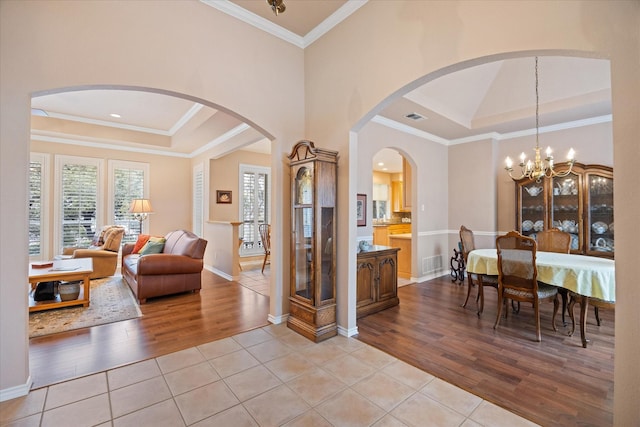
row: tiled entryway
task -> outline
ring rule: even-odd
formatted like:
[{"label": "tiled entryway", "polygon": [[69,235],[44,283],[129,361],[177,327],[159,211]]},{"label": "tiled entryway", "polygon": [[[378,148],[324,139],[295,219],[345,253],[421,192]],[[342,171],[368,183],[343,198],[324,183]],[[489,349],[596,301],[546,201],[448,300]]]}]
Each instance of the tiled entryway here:
[{"label": "tiled entryway", "polygon": [[530,426],[534,424],[461,389],[453,386],[355,339],[338,336],[316,345],[282,324],[269,326],[160,357],[32,391],[28,396],[0,403],[0,422],[2,426],[154,426],[351,426]]}]

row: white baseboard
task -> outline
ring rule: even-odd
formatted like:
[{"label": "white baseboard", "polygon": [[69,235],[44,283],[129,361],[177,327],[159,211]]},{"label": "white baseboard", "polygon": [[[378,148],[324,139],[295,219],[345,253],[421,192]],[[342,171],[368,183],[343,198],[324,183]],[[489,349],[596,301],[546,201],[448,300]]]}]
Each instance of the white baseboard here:
[{"label": "white baseboard", "polygon": [[357,326],[349,329],[342,327],[338,325],[337,330],[338,330],[338,334],[342,336],[349,337],[354,336],[358,334],[358,330]]},{"label": "white baseboard", "polygon": [[0,402],[2,402],[27,395],[31,388],[32,384],[32,380],[30,376],[29,376],[25,384],[20,385],[0,390]]},{"label": "white baseboard", "polygon": [[286,314],[279,316],[274,316],[270,314],[268,316],[268,321],[273,324],[278,324],[285,323],[287,320],[289,316],[288,312],[287,314]]},{"label": "white baseboard", "polygon": [[209,271],[229,281],[233,281],[238,279],[237,277],[235,278],[232,276],[218,269],[208,265],[205,265],[204,268]]}]

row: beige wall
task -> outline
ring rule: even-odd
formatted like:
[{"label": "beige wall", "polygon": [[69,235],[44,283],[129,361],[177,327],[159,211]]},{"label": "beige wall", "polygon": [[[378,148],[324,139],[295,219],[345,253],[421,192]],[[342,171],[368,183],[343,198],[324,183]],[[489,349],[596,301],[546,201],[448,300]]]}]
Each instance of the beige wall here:
[{"label": "beige wall", "polygon": [[[639,3],[635,1],[622,2],[592,1],[558,2],[520,1],[452,1],[446,2],[390,1],[374,1],[368,3],[331,32],[306,49],[305,64],[306,110],[307,136],[327,148],[339,151],[338,205],[347,207],[347,216],[338,225],[338,234],[354,241],[358,233],[355,226],[353,194],[357,192],[359,146],[356,132],[382,108],[390,98],[407,92],[421,83],[447,72],[504,57],[550,54],[570,54],[610,58],[612,63],[614,157],[616,168],[616,226],[622,221],[632,230],[632,216],[640,207],[639,187],[623,179],[634,175],[640,156],[637,144],[640,92]],[[616,236],[616,268],[618,287],[616,342],[616,425],[632,424],[640,418],[636,405],[630,400],[631,390],[640,391],[640,374],[631,359],[638,350],[640,315],[627,303],[640,297],[640,288],[623,285],[633,282],[634,263],[630,257],[640,232],[637,228],[624,236]],[[339,245],[337,273],[339,326],[350,331],[356,328],[355,318],[349,309],[353,302],[355,253],[343,251],[351,245]],[[622,373],[635,371],[632,378]]]},{"label": "beige wall", "polygon": [[[22,289],[11,285],[23,281],[27,271],[26,171],[29,149],[29,97],[38,91],[92,84],[144,86],[187,94],[225,107],[248,119],[274,138],[272,158],[275,239],[272,249],[277,255],[288,245],[288,234],[279,235],[289,224],[288,171],[285,158],[295,141],[307,137],[323,148],[339,150],[338,179],[338,235],[349,242],[356,240],[355,199],[358,183],[358,133],[389,97],[397,96],[442,73],[466,67],[465,61],[489,62],[499,57],[552,53],[590,55],[611,59],[614,116],[613,131],[616,184],[616,227],[629,231],[616,239],[617,306],[615,372],[615,425],[633,425],[640,417],[634,397],[640,393],[640,372],[637,368],[640,315],[634,304],[640,297],[640,287],[629,285],[635,283],[636,243],[640,238],[636,212],[640,209],[640,188],[632,178],[640,161],[637,138],[640,132],[640,4],[636,1],[574,1],[570,2],[508,1],[371,1],[303,51],[195,1],[144,1],[28,2],[0,1],[0,200],[0,336],[3,344],[0,365],[0,390],[18,389],[29,381],[26,296]],[[349,244],[339,243],[337,272],[339,332],[355,333],[355,253]],[[278,318],[286,308],[287,263],[285,259],[272,264],[271,318]],[[438,213],[420,220],[425,231],[449,228],[448,214]],[[423,170],[439,169],[439,164],[447,164],[447,152],[429,159]],[[448,201],[445,187],[423,201],[427,204]],[[416,182],[432,182],[436,177],[418,172]]]},{"label": "beige wall", "polygon": [[[213,221],[240,221],[239,204],[240,200],[239,185],[239,169],[241,164],[264,167],[271,167],[271,156],[266,154],[257,153],[243,150],[240,150],[218,159],[213,159],[209,161],[209,184],[210,188],[209,219]],[[216,190],[231,190],[233,195],[231,204],[218,204],[216,201]]]},{"label": "beige wall", "polygon": [[[0,360],[0,388],[4,396],[22,392],[29,384],[27,316],[27,296],[23,288],[11,285],[23,281],[27,274],[27,166],[29,158],[30,98],[43,92],[98,85],[138,88],[180,94],[216,108],[224,108],[245,119],[273,140],[272,149],[278,169],[273,176],[276,183],[289,182],[282,170],[281,160],[294,141],[304,135],[303,50],[248,25],[240,25],[238,20],[197,1],[128,1],[55,1],[37,2],[1,1],[0,6],[0,158],[1,169],[0,194],[2,201],[0,221],[0,334],[2,341],[2,356]],[[273,316],[281,316],[287,300],[280,289],[285,278],[280,264],[272,264],[272,281],[279,284],[272,294],[271,304]],[[157,210],[164,209],[179,221],[189,221],[189,209],[178,203],[166,205],[154,205]],[[275,203],[273,227],[278,231],[288,219],[288,210]],[[286,201],[282,185],[275,185],[273,198]],[[166,174],[160,184],[171,188],[172,175]],[[189,199],[191,193],[181,188],[175,197]],[[190,181],[191,171],[184,169],[184,179]],[[274,242],[274,251],[281,245]]]}]

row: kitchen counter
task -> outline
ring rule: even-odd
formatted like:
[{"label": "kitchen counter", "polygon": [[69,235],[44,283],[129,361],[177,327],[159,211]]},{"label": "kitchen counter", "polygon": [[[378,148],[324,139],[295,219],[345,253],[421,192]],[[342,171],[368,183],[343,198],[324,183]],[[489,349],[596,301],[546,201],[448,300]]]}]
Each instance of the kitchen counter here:
[{"label": "kitchen counter", "polygon": [[391,239],[410,239],[412,238],[412,234],[410,233],[401,233],[399,234],[391,234],[388,236],[390,240]]}]

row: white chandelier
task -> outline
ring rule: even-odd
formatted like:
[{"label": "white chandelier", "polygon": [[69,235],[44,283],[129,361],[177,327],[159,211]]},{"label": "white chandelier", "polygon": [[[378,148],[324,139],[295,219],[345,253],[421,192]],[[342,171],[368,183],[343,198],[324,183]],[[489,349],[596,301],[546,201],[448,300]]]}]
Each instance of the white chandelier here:
[{"label": "white chandelier", "polygon": [[538,58],[536,55],[535,60],[535,82],[536,110],[535,114],[536,120],[536,137],[535,158],[533,162],[529,160],[525,162],[526,156],[524,152],[520,154],[520,161],[521,175],[517,177],[513,175],[513,161],[508,157],[505,159],[506,169],[512,179],[517,181],[526,178],[534,180],[539,183],[542,178],[563,177],[569,175],[575,162],[574,157],[575,153],[572,147],[567,154],[567,160],[568,169],[563,172],[558,172],[554,169],[554,165],[551,148],[547,146],[546,153],[546,157],[543,162],[541,158],[539,144],[539,105],[538,82]]}]

